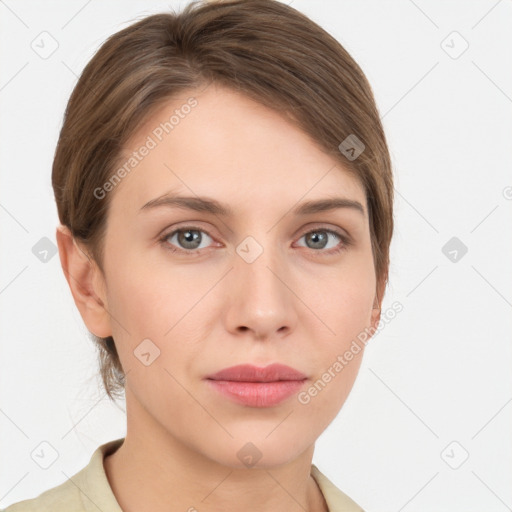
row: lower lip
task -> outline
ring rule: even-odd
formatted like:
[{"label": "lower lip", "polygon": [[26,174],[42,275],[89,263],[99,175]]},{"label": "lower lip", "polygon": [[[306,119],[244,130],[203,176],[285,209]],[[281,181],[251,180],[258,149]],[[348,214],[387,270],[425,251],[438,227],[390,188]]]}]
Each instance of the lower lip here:
[{"label": "lower lip", "polygon": [[248,382],[226,381],[207,379],[211,386],[219,392],[236,402],[245,405],[253,407],[269,407],[277,405],[300,390],[306,379],[298,381],[299,380],[267,382]]}]

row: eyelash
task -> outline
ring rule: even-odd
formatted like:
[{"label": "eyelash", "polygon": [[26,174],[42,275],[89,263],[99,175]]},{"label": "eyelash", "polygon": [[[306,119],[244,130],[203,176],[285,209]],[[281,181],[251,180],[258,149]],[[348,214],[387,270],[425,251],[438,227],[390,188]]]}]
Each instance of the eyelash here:
[{"label": "eyelash", "polygon": [[[345,251],[352,245],[352,241],[346,235],[334,230],[322,227],[313,229],[302,234],[300,238],[312,233],[325,232],[335,236],[341,240],[342,244],[329,250],[320,250],[310,249],[315,253],[326,254],[331,255],[338,254]],[[158,240],[163,244],[165,248],[173,253],[191,254],[195,253],[199,254],[202,250],[188,250],[179,248],[170,244],[167,240],[175,234],[181,232],[189,230],[198,231],[205,233],[214,240],[214,238],[205,230],[196,226],[185,226],[165,234]]]}]

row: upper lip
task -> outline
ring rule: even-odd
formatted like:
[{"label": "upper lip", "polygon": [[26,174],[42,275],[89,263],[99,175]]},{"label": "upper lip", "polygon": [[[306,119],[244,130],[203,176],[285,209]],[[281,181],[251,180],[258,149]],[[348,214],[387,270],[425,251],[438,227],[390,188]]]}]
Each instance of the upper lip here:
[{"label": "upper lip", "polygon": [[269,382],[291,380],[303,380],[308,377],[297,370],[286,365],[275,363],[262,368],[248,364],[244,364],[226,368],[214,374],[208,376],[206,379],[217,380],[248,382]]}]

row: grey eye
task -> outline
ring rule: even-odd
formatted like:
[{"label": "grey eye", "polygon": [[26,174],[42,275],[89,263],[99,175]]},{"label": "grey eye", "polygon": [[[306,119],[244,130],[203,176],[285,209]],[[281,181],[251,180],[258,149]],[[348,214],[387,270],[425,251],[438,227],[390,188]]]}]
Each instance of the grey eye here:
[{"label": "grey eye", "polygon": [[[313,249],[317,249],[334,248],[339,242],[341,238],[338,234],[332,231],[323,229],[318,229],[309,232],[303,235],[300,239],[304,238],[306,241],[306,247]],[[327,247],[329,240],[330,235],[334,240],[334,244],[329,247]]]},{"label": "grey eye", "polygon": [[176,245],[180,248],[186,250],[193,250],[198,249],[205,248],[205,246],[201,247],[201,243],[205,240],[205,235],[207,240],[212,238],[202,230],[189,228],[184,228],[175,231],[165,238],[171,243],[174,243],[173,240],[177,236]]}]

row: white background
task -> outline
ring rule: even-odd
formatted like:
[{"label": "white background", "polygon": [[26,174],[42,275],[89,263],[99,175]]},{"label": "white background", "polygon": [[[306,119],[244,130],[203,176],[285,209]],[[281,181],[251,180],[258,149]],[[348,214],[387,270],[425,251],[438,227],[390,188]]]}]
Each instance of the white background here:
[{"label": "white background", "polygon": [[[511,384],[512,236],[512,151],[512,1],[340,0],[318,1],[292,0],[291,5],[312,18],[339,40],[359,63],[373,88],[392,154],[396,184],[396,227],[392,245],[390,281],[383,310],[399,300],[405,309],[369,343],[359,375],[347,403],[318,441],[313,462],[339,487],[368,511],[500,512],[512,509],[512,388]],[[96,355],[61,270],[58,254],[43,264],[31,249],[44,236],[55,242],[56,210],[50,178],[52,161],[65,106],[79,73],[106,37],[146,15],[168,10],[168,2],[61,1],[49,2],[2,0],[0,4],[0,151],[1,157],[0,178],[0,321],[0,504],[2,508],[55,486],[84,467],[98,445],[125,435],[124,403],[117,407],[106,399],[97,375]],[[31,452],[44,440],[58,450],[59,459],[45,471],[32,460]],[[30,47],[45,30],[59,43],[56,51],[45,60]],[[441,248],[454,236],[467,246],[468,252],[455,263],[446,257]],[[470,457],[456,470],[447,464],[457,464],[466,450]],[[456,32],[470,45],[458,58],[463,42]]]}]

